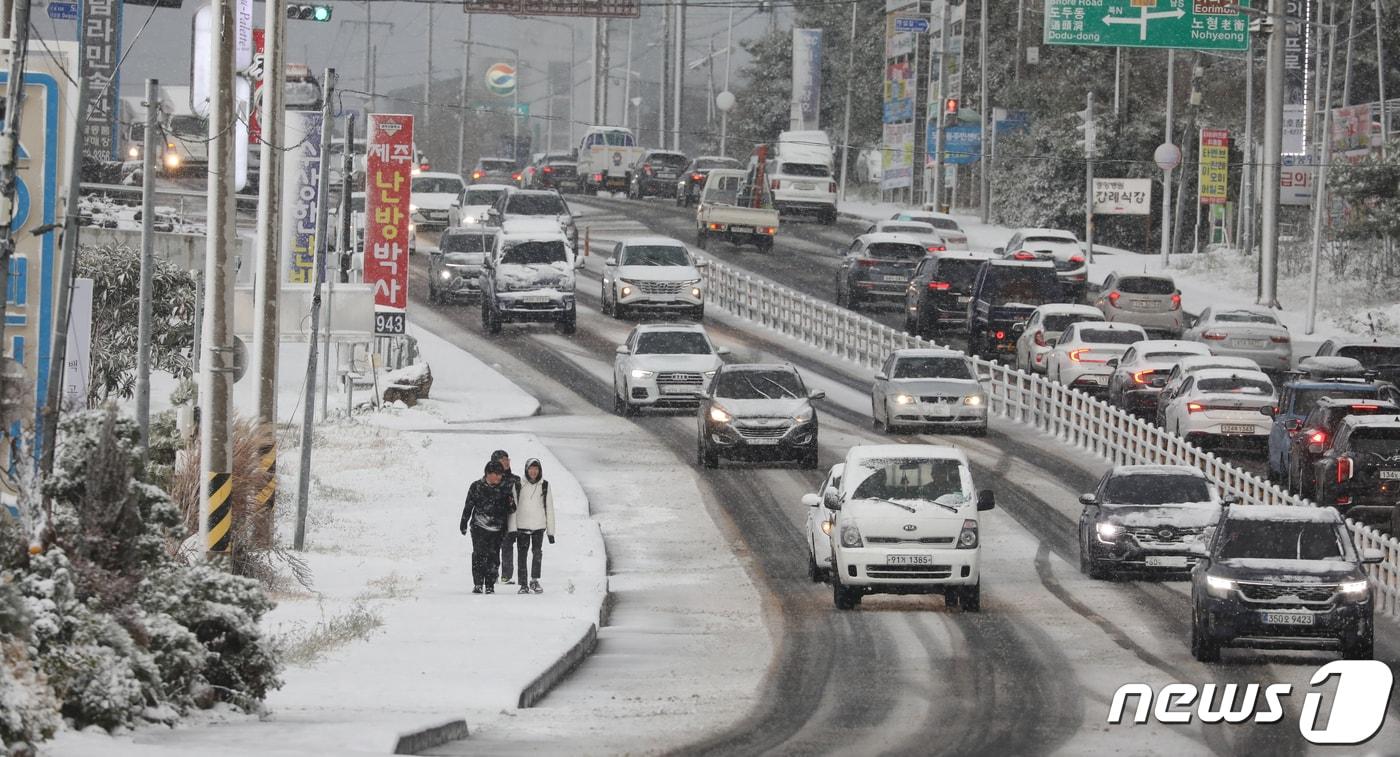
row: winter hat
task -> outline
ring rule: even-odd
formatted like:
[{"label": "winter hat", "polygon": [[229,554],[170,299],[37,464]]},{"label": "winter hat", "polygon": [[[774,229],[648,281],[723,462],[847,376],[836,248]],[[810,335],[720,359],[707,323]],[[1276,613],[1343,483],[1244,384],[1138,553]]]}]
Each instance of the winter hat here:
[{"label": "winter hat", "polygon": [[[526,480],[531,483],[535,483],[542,479],[542,466],[539,460],[535,458],[530,458],[526,463],[524,470]],[[530,474],[530,469],[533,467],[539,469],[539,474],[532,478]]]},{"label": "winter hat", "polygon": [[504,458],[509,459],[509,454],[504,450],[500,450],[498,449],[492,453],[490,460],[494,463],[497,463]]},{"label": "winter hat", "polygon": [[485,465],[485,474],[504,474],[504,468],[497,460],[493,459]]}]

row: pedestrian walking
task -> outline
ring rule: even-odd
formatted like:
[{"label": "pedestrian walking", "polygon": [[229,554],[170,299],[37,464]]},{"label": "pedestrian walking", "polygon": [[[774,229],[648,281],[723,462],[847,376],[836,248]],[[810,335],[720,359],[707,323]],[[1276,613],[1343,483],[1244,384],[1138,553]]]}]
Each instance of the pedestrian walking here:
[{"label": "pedestrian walking", "polygon": [[[541,462],[537,459],[529,459],[525,467],[525,475],[517,489],[517,506],[515,512],[510,516],[508,529],[516,534],[519,587],[518,594],[543,593],[540,581],[542,558],[542,544],[546,536],[552,545],[555,541],[555,511],[548,481],[543,478]],[[527,568],[527,554],[531,554],[532,559]]]},{"label": "pedestrian walking", "polygon": [[[513,529],[508,529],[503,535],[501,542],[499,561],[500,569],[500,581],[504,584],[510,584],[514,582],[514,571],[513,566],[515,551],[515,535]],[[503,485],[508,486],[515,493],[518,489],[520,478],[511,471],[511,463],[509,455],[505,450],[495,450],[491,456],[491,461],[499,463],[503,468]]]},{"label": "pedestrian walking", "polygon": [[469,489],[460,522],[460,531],[464,535],[470,531],[472,540],[472,564],[473,594],[494,593],[502,540],[509,527],[511,518],[516,508],[515,489],[504,481],[504,469],[498,462],[493,461],[486,464],[483,478],[473,482]]}]

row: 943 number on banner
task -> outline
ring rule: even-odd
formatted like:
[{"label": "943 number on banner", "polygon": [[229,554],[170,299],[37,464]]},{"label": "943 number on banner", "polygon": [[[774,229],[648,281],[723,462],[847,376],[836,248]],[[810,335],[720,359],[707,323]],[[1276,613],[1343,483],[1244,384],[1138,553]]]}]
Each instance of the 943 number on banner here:
[{"label": "943 number on banner", "polygon": [[374,331],[375,335],[401,335],[405,333],[406,321],[406,314],[402,312],[375,312]]}]

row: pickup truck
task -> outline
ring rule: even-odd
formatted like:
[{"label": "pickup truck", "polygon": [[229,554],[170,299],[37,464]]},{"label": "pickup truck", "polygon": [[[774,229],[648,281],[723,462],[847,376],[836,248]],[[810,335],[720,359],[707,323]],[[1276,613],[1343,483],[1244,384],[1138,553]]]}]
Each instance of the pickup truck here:
[{"label": "pickup truck", "polygon": [[766,186],[759,186],[759,207],[751,207],[753,189],[745,186],[746,171],[727,169],[717,169],[710,172],[700,197],[696,212],[697,246],[703,251],[712,239],[727,241],[734,245],[753,244],[762,252],[770,252],[779,224],[779,213],[773,206],[771,195]]}]

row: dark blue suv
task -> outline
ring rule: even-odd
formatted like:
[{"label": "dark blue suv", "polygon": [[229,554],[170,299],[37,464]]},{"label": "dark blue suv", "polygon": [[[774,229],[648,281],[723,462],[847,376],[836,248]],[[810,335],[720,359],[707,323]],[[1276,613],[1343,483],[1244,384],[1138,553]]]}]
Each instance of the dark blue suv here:
[{"label": "dark blue suv", "polygon": [[1366,375],[1360,364],[1349,358],[1307,358],[1299,364],[1300,371],[1282,387],[1277,405],[1262,411],[1274,418],[1268,442],[1267,470],[1270,481],[1285,482],[1288,470],[1288,451],[1293,437],[1301,428],[1304,420],[1322,398],[1370,400],[1375,399],[1389,400],[1400,399],[1400,394],[1393,385],[1373,380]]}]

